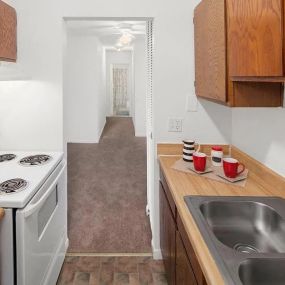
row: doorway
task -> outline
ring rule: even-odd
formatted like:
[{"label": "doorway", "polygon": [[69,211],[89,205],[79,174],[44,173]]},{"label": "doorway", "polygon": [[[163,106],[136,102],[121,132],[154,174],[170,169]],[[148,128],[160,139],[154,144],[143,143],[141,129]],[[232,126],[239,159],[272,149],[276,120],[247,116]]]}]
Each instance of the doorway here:
[{"label": "doorway", "polygon": [[[73,254],[80,253],[103,253],[109,251],[118,253],[151,253],[151,234],[146,243],[140,243],[139,246],[124,242],[132,234],[137,233],[131,228],[126,227],[131,218],[120,219],[123,209],[126,217],[139,217],[133,212],[139,208],[141,217],[148,220],[147,215],[151,207],[146,207],[152,198],[154,153],[152,126],[152,51],[153,47],[152,20],[146,19],[132,20],[100,19],[78,19],[67,20],[67,25],[72,31],[72,41],[73,52],[68,63],[64,68],[65,74],[71,74],[72,78],[64,78],[64,82],[76,86],[64,86],[64,120],[65,142],[69,144],[68,160],[70,172],[70,204],[70,223],[75,223],[78,227],[71,225],[73,238],[71,242]],[[126,50],[108,45],[113,38],[118,36],[117,32],[111,33],[110,39],[107,35],[114,25],[126,33],[132,26],[140,27],[144,22],[144,41],[140,43],[146,59],[141,60],[142,68],[145,72],[145,84],[134,84],[134,78],[141,75],[138,71],[134,77],[132,65],[118,63],[119,59],[108,68],[106,54],[109,48],[115,53],[130,52],[134,60],[135,47],[127,46]],[[133,130],[136,126],[137,117],[132,114],[137,111],[144,114],[144,131],[141,136],[136,136]],[[130,206],[128,201],[123,199],[127,195],[133,196],[134,189],[139,183],[143,184],[144,198],[137,198]],[[134,85],[142,87],[140,101],[133,97]],[[146,158],[144,172],[135,168],[139,165],[136,161],[143,162]],[[137,175],[144,179],[143,183],[137,181],[129,182],[129,176],[135,179]],[[109,112],[113,116],[130,118],[107,118],[107,124],[102,124]],[[95,118],[98,122],[97,131],[98,135],[93,138]],[[142,229],[140,235],[132,240],[142,241],[142,236],[146,231]],[[98,214],[100,209],[104,210],[114,210],[102,215]],[[116,180],[120,173],[124,174],[126,178]],[[115,232],[115,227],[121,227],[120,235]],[[108,77],[111,81],[110,88],[105,84]],[[117,189],[118,198],[113,195],[112,189]],[[123,240],[112,238],[109,231],[116,237],[121,236]],[[118,219],[114,223],[110,222],[112,218]],[[68,134],[69,130],[73,135],[72,139]],[[81,139],[84,133],[87,139]],[[132,224],[138,226],[140,221]],[[96,81],[94,75],[100,78]],[[138,207],[137,202],[143,202]],[[105,227],[107,221],[110,227]],[[128,208],[132,213],[127,214]],[[68,109],[71,105],[74,110]],[[106,220],[99,220],[105,217]]]},{"label": "doorway", "polygon": [[112,112],[113,116],[121,116],[126,117],[130,116],[131,98],[130,94],[131,94],[131,77],[129,65],[125,65],[123,64],[119,65],[115,64],[111,66],[111,73],[110,71],[111,76],[110,80],[111,84],[111,102]]}]

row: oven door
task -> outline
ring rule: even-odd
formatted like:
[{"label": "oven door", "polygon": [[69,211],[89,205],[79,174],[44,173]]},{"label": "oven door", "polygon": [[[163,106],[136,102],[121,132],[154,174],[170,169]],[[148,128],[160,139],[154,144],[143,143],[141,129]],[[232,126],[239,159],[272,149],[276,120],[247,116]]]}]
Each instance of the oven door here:
[{"label": "oven door", "polygon": [[66,177],[66,162],[62,161],[35,195],[24,209],[18,210],[16,214],[16,235],[17,257],[17,285],[30,285],[55,284],[65,255],[67,243],[67,212]]}]

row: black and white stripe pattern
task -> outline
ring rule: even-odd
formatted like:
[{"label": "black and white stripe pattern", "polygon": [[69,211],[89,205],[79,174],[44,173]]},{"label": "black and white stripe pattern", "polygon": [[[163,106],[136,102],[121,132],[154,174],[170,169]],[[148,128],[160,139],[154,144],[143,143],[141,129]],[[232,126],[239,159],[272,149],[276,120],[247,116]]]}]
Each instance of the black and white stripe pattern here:
[{"label": "black and white stripe pattern", "polygon": [[184,140],[183,143],[184,143],[183,152],[183,160],[189,162],[193,162],[193,154],[195,151],[195,141],[189,140]]}]

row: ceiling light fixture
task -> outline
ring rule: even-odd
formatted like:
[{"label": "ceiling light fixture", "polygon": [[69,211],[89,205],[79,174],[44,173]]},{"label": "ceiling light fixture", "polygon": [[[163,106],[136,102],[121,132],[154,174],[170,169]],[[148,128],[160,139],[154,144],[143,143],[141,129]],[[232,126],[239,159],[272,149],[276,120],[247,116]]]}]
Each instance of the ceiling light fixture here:
[{"label": "ceiling light fixture", "polygon": [[118,40],[115,46],[115,47],[117,51],[121,51],[124,48],[130,45],[133,40],[136,37],[130,33],[123,33]]},{"label": "ceiling light fixture", "polygon": [[132,41],[134,37],[132,34],[128,33],[124,33],[119,39],[119,43],[122,43],[120,44],[127,46],[125,45],[129,45]]}]

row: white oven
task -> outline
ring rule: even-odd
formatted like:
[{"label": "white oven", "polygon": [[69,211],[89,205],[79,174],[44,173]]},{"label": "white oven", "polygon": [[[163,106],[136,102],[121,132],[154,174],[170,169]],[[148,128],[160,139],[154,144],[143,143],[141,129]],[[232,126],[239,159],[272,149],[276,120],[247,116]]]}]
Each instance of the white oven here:
[{"label": "white oven", "polygon": [[66,163],[63,159],[25,207],[17,210],[15,215],[16,227],[15,233],[16,237],[15,241],[16,251],[16,285],[55,285],[64,257],[68,245],[67,232],[67,210],[66,175]]}]

